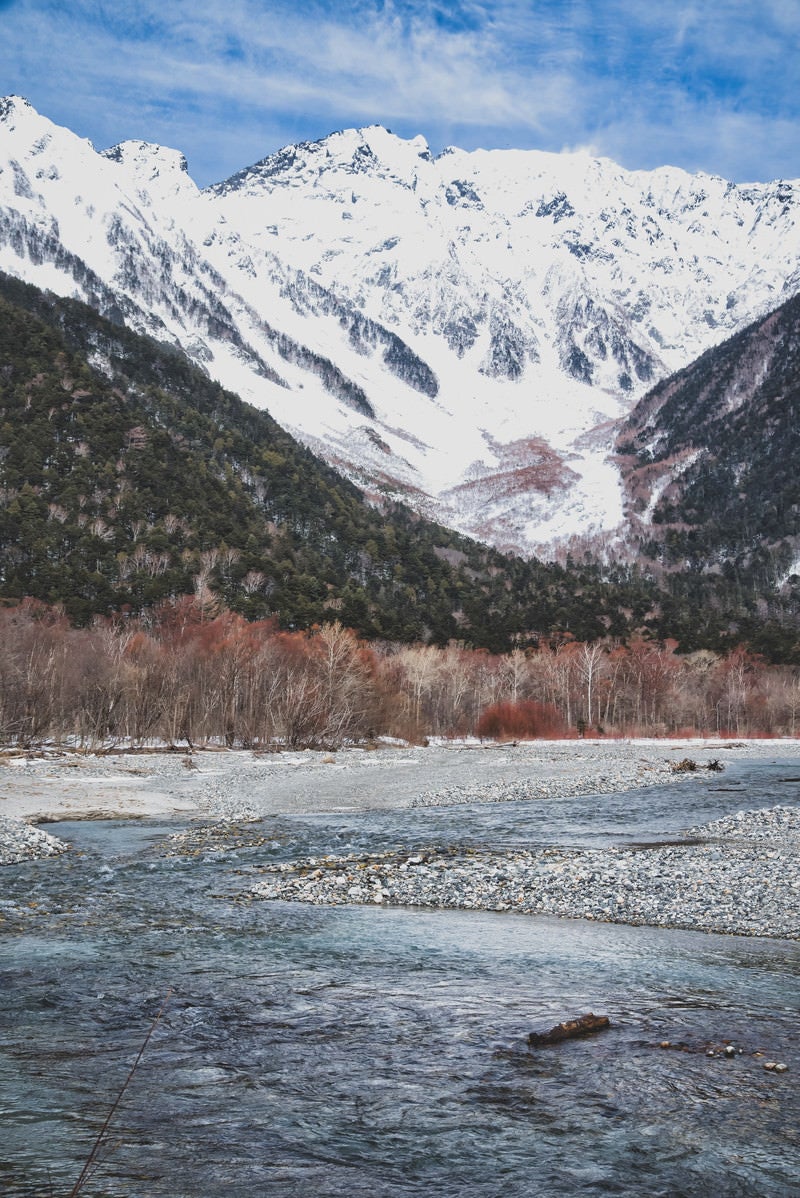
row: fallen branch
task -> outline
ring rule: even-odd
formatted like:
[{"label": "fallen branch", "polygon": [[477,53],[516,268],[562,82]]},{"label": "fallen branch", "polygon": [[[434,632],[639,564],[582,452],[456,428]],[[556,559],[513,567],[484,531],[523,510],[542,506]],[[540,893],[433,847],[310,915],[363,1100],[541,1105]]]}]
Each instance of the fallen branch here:
[{"label": "fallen branch", "polygon": [[588,1013],[572,1020],[559,1023],[548,1031],[543,1033],[531,1032],[528,1036],[528,1044],[532,1047],[550,1045],[570,1039],[582,1037],[607,1029],[611,1026],[609,1017]]}]

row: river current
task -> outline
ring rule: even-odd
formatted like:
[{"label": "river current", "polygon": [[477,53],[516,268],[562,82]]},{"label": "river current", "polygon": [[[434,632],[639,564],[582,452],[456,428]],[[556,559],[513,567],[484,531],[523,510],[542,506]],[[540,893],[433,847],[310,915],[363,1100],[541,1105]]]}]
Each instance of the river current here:
[{"label": "river current", "polygon": [[[800,1194],[800,943],[502,914],[241,901],[258,865],[310,854],[430,845],[579,845],[658,841],[735,810],[800,802],[796,765],[778,763],[737,763],[722,775],[616,795],[559,801],[272,818],[247,830],[264,843],[173,858],[163,852],[166,837],[184,825],[159,822],[61,824],[51,829],[74,846],[66,857],[2,869],[0,877],[0,1193],[11,1198],[66,1198],[166,994],[168,1002],[105,1138],[97,1167],[82,1193],[97,1198],[344,1197],[547,1198],[551,1195],[748,1196]],[[613,1028],[592,1038],[529,1050],[526,1035],[587,1011],[610,1015]],[[764,1060],[785,1062],[787,1073],[765,1072]]]}]

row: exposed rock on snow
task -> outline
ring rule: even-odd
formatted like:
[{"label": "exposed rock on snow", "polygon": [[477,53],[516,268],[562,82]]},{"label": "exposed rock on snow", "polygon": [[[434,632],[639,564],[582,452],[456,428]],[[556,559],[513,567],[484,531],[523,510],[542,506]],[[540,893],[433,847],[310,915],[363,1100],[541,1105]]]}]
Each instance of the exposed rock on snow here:
[{"label": "exposed rock on snow", "polygon": [[[435,159],[422,137],[407,142],[378,127],[346,131],[282,150],[205,192],[196,189],[180,152],[129,141],[102,153],[14,97],[0,101],[0,268],[62,294],[77,295],[136,328],[180,345],[222,383],[271,413],[283,425],[363,484],[377,477],[456,527],[523,551],[578,533],[614,531],[624,515],[618,469],[609,456],[615,422],[647,387],[800,289],[800,188],[788,182],[740,186],[670,168],[635,173],[584,153],[449,150]],[[516,445],[538,443],[557,480],[549,486],[523,463],[509,479],[508,457]]]}]

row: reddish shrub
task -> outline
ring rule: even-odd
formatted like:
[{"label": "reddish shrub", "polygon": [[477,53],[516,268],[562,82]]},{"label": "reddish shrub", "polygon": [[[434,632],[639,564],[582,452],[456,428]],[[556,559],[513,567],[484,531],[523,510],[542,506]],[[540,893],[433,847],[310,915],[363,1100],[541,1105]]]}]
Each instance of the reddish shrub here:
[{"label": "reddish shrub", "polygon": [[493,704],[483,711],[476,727],[476,734],[482,738],[503,739],[559,738],[566,735],[568,730],[560,711],[553,705],[530,700],[523,700],[516,702],[501,702]]}]

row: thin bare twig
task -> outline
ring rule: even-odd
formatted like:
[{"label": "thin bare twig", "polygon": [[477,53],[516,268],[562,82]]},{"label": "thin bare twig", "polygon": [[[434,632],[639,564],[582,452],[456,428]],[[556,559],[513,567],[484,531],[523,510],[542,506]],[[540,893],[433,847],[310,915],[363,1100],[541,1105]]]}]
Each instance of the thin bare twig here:
[{"label": "thin bare twig", "polygon": [[91,1174],[106,1135],[113,1118],[136,1071],[151,1037],[164,1013],[172,993],[171,988],[167,993],[160,1009],[156,1015],[148,1031],[131,1068],[95,1140],[78,1178],[67,1198],[76,1198]]}]

